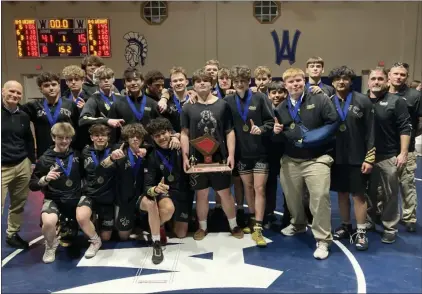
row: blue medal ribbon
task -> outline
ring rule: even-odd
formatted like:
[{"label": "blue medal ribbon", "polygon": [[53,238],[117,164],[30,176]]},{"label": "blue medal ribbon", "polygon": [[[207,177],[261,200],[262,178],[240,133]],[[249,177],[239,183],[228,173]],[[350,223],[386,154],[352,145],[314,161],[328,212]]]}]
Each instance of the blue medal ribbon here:
[{"label": "blue medal ribbon", "polygon": [[346,120],[349,109],[352,99],[352,92],[350,92],[347,96],[342,110],[339,99],[339,98],[336,94],[334,97],[334,101],[336,106],[337,112],[338,112],[342,122],[343,122]]},{"label": "blue medal ribbon", "polygon": [[[181,114],[182,110],[181,104],[179,100],[176,95],[175,93],[173,96],[173,102],[175,103],[178,113]],[[188,97],[187,95],[186,98]]]},{"label": "blue medal ribbon", "polygon": [[292,118],[295,123],[299,123],[301,121],[299,116],[298,115],[302,101],[302,97],[297,101],[294,107],[293,109],[293,107],[290,96],[288,96],[287,99],[288,109],[290,114]]},{"label": "blue medal ribbon", "polygon": [[[104,93],[100,91],[100,95],[103,101],[110,107],[111,107],[112,103],[109,98],[110,97],[107,97]],[[115,102],[115,97],[113,93],[111,93],[111,97],[113,102]]]},{"label": "blue medal ribbon", "polygon": [[82,99],[82,97],[78,96],[74,102],[73,99],[74,98],[72,93],[70,93],[68,99],[76,104],[80,101],[84,101]]},{"label": "blue medal ribbon", "polygon": [[71,154],[70,154],[67,165],[66,169],[62,164],[60,159],[56,157],[55,160],[56,162],[60,167],[63,171],[67,178],[70,175],[73,163],[73,157],[74,157],[73,153]]},{"label": "blue medal ribbon", "polygon": [[145,106],[146,104],[146,100],[147,100],[145,95],[143,95],[141,104],[140,109],[140,111],[137,110],[135,105],[132,101],[129,96],[126,96],[127,101],[134,114],[138,121],[141,121],[144,115]]},{"label": "blue medal ribbon", "polygon": [[134,178],[136,178],[137,175],[141,166],[142,162],[142,157],[138,157],[135,164],[135,157],[131,149],[129,147],[128,150],[128,155],[131,166],[133,173]]},{"label": "blue medal ribbon", "polygon": [[173,165],[173,164],[168,161],[162,153],[157,150],[156,149],[156,153],[160,158],[164,165],[168,170],[170,173],[170,174],[172,173]]},{"label": "blue medal ribbon", "polygon": [[240,100],[241,99],[236,93],[236,102],[238,111],[241,117],[245,124],[246,124],[248,112],[249,112],[249,106],[251,102],[252,95],[252,91],[249,89],[246,95],[246,93],[245,92],[246,97],[243,110],[242,111]]},{"label": "blue medal ribbon", "polygon": [[[305,86],[308,91],[311,86],[315,86],[316,85],[311,85],[308,81],[305,85]],[[318,84],[318,88],[319,86],[321,88],[323,84],[321,80]]]},{"label": "blue medal ribbon", "polygon": [[59,99],[53,116],[51,115],[51,111],[48,105],[47,99],[45,98],[43,102],[43,106],[44,110],[46,113],[47,118],[50,124],[50,126],[53,126],[58,120],[62,103],[62,99],[60,97]]},{"label": "blue medal ribbon", "polygon": [[222,99],[222,96],[220,90],[221,92],[220,86],[219,88],[218,82],[215,88],[215,89],[217,93],[218,98],[221,99]]},{"label": "blue medal ribbon", "polygon": [[108,156],[110,152],[110,148],[107,148],[105,151],[104,156],[98,160],[96,154],[94,150],[90,151],[92,159],[96,167],[98,166],[100,162],[104,160]]}]

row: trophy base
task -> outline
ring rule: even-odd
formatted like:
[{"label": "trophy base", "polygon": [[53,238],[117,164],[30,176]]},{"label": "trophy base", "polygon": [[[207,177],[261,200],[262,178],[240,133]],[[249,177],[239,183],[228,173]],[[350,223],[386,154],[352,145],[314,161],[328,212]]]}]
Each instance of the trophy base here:
[{"label": "trophy base", "polygon": [[231,172],[231,170],[229,166],[225,164],[213,163],[215,164],[197,164],[188,169],[186,173],[189,174],[200,173],[204,173],[223,172]]}]

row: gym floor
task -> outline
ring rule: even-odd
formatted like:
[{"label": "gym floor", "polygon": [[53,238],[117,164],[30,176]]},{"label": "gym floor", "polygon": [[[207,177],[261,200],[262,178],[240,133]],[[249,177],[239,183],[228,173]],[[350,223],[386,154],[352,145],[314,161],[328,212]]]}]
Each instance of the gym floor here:
[{"label": "gym floor", "polygon": [[[112,241],[105,243],[97,255],[91,259],[85,259],[83,255],[89,244],[83,236],[77,239],[76,246],[65,248],[59,247],[56,254],[56,261],[51,264],[43,264],[44,243],[39,224],[39,216],[43,196],[39,193],[30,193],[25,212],[25,223],[21,232],[21,237],[32,242],[28,251],[16,250],[7,246],[5,240],[7,213],[6,209],[1,219],[2,239],[2,270],[2,293],[32,292],[41,293],[61,292],[66,293],[140,293],[171,292],[212,293],[216,292],[231,293],[278,293],[282,292],[343,293],[422,293],[422,203],[419,197],[417,233],[406,233],[404,226],[399,223],[399,236],[394,244],[381,244],[381,228],[377,226],[377,232],[368,232],[369,244],[368,251],[358,252],[348,240],[333,242],[329,259],[321,261],[315,260],[312,255],[315,248],[315,242],[310,231],[299,236],[283,237],[278,230],[267,230],[263,232],[268,242],[267,248],[259,249],[247,234],[243,240],[234,239],[227,233],[210,233],[204,240],[197,242],[190,237],[183,239],[170,239],[164,253],[164,262],[157,266],[150,262],[152,250],[145,241],[136,240],[125,242]],[[332,193],[332,227],[337,227],[340,223],[336,193]],[[422,195],[422,169],[418,168],[416,172],[418,195]],[[279,189],[277,207],[279,216],[282,212],[281,189]],[[418,166],[422,165],[422,159],[418,158]],[[212,194],[209,201],[213,201]]]}]

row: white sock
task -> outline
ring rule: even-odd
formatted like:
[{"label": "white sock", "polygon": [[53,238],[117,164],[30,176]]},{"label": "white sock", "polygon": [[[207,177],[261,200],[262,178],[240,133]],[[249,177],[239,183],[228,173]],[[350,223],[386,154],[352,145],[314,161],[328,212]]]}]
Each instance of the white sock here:
[{"label": "white sock", "polygon": [[357,224],[357,229],[367,230],[366,229],[366,225],[364,224]]},{"label": "white sock", "polygon": [[230,219],[228,219],[230,228],[232,231],[236,226],[237,228],[237,223],[236,218],[237,217]]},{"label": "white sock", "polygon": [[201,229],[205,231],[207,230],[207,222],[206,220],[204,221],[199,221],[200,230]]},{"label": "white sock", "polygon": [[152,240],[153,242],[158,241],[160,241],[160,235],[159,234],[157,235],[152,235]]},{"label": "white sock", "polygon": [[89,238],[94,241],[100,240],[100,238],[96,232],[95,235],[93,237]]}]

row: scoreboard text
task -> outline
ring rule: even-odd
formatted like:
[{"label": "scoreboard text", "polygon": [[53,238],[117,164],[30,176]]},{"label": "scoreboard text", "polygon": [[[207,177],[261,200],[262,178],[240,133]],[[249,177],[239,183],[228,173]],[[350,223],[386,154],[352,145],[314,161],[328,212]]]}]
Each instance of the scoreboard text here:
[{"label": "scoreboard text", "polygon": [[82,18],[67,18],[65,19],[23,19],[15,20],[15,28],[18,58],[33,58],[56,57],[82,57],[90,55],[95,55],[103,57],[111,57],[110,30],[110,26],[109,19],[104,19],[92,18],[88,19]]}]

